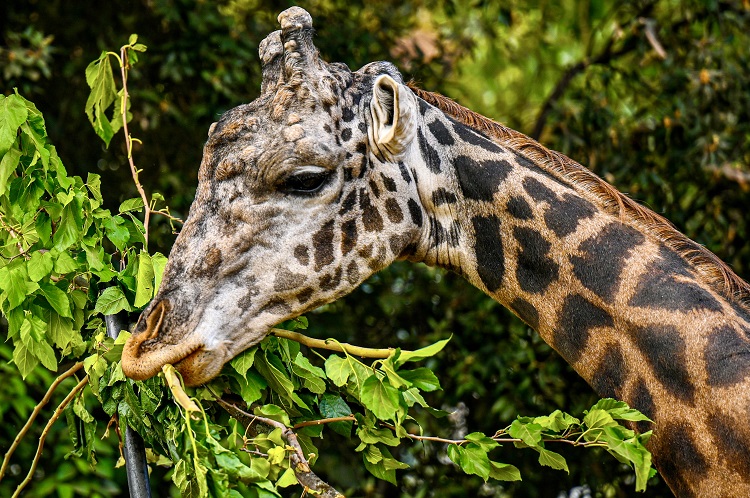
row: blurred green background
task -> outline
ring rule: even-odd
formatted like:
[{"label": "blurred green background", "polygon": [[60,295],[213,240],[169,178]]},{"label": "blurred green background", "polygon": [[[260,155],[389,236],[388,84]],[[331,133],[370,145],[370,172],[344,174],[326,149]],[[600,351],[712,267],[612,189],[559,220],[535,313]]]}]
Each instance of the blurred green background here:
[{"label": "blurred green background", "polygon": [[[746,279],[750,276],[748,217],[750,202],[750,1],[487,1],[319,0],[299,4],[311,12],[318,34],[315,42],[326,60],[346,62],[353,70],[373,60],[390,60],[423,88],[448,95],[464,105],[530,135],[586,165],[615,186],[673,221],[679,229],[717,254]],[[133,117],[130,131],[144,143],[134,153],[146,190],[163,192],[176,216],[185,216],[194,195],[202,147],[209,125],[228,109],[258,96],[261,81],[257,45],[276,25],[277,13],[295,3],[263,0],[147,0],[94,3],[57,0],[5,0],[0,7],[0,79],[6,96],[15,88],[43,111],[50,136],[70,174],[84,175],[89,171],[101,174],[106,207],[115,209],[122,200],[136,196],[120,134],[106,150],[82,111],[88,95],[83,69],[104,50],[117,50],[133,32],[149,47],[129,77]],[[558,408],[577,415],[597,399],[589,387],[529,328],[456,275],[418,265],[399,263],[372,278],[353,294],[310,315],[311,335],[336,338],[366,346],[416,348],[454,334],[446,350],[428,364],[438,374],[444,390],[427,399],[434,407],[459,407],[453,420],[424,420],[425,433],[449,437],[460,430],[492,432],[509,424],[516,415],[542,415]],[[562,448],[571,468],[570,475],[538,466],[535,453],[505,447],[502,458],[522,469],[523,483],[486,483],[455,470],[438,446],[414,445],[393,454],[413,467],[399,473],[399,489],[368,475],[349,442],[333,434],[323,442],[317,473],[351,496],[383,497],[540,496],[635,496],[632,474],[603,452]],[[100,443],[96,469],[79,459],[64,457],[72,449],[63,420],[51,431],[35,482],[24,496],[127,496],[124,470],[113,468],[119,456],[114,433]],[[9,360],[10,346],[0,344],[0,448],[3,454],[55,375],[40,370],[23,383]],[[152,249],[167,253],[174,238],[167,223],[152,224]],[[157,468],[151,477],[155,497],[175,494],[164,471]],[[26,471],[16,463],[0,486],[1,496],[9,496]],[[39,423],[13,461],[30,462],[41,427]],[[666,487],[655,477],[647,496],[670,496]]]}]

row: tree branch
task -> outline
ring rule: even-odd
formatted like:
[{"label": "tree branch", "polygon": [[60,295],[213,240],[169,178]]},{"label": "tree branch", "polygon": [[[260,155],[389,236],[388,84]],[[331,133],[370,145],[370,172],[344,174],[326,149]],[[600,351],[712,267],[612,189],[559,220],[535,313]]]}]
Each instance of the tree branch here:
[{"label": "tree branch", "polygon": [[295,341],[312,348],[323,349],[345,353],[361,357],[368,358],[384,359],[389,357],[395,348],[390,348],[374,349],[351,345],[347,343],[342,343],[328,339],[324,340],[312,338],[299,333],[281,329],[273,328],[269,333],[275,336],[284,338]]},{"label": "tree branch", "polygon": [[293,426],[294,429],[310,426],[321,425],[331,423],[347,421],[351,421],[356,422],[356,418],[352,415],[348,415],[350,416],[345,416],[328,418],[313,420],[306,421],[298,423]]},{"label": "tree branch", "polygon": [[24,426],[19,432],[11,446],[6,453],[0,471],[0,481],[5,474],[11,457],[37,417],[43,407],[48,403],[57,387],[67,378],[74,374],[83,367],[83,362],[78,362],[69,369],[55,379],[42,399],[35,407]]},{"label": "tree branch", "polygon": [[60,416],[65,408],[76,395],[85,387],[89,380],[87,375],[76,385],[56,409],[46,425],[40,437],[37,450],[32,462],[31,468],[23,482],[18,486],[11,498],[18,498],[25,487],[32,479],[39,461],[44,445],[45,440],[50,429]]},{"label": "tree branch", "polygon": [[241,415],[240,421],[248,427],[254,423],[260,422],[271,427],[281,429],[283,439],[295,450],[290,456],[291,467],[299,483],[305,487],[305,491],[310,490],[314,491],[316,497],[325,498],[344,498],[343,494],[317,476],[311,469],[302,449],[292,428],[286,427],[283,423],[264,417],[257,416],[246,412],[235,405],[227,402],[220,398],[216,398],[217,402],[229,412],[233,416],[237,414]]}]

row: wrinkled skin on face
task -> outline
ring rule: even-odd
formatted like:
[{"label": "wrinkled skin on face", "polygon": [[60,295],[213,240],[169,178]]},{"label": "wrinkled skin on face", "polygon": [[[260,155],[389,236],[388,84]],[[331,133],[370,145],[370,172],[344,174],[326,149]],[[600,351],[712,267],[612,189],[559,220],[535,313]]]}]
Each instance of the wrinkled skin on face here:
[{"label": "wrinkled skin on face", "polygon": [[417,250],[422,231],[416,183],[402,163],[413,139],[415,99],[392,64],[373,63],[354,73],[344,65],[321,62],[312,41],[311,17],[302,9],[292,8],[278,16],[283,30],[270,34],[260,47],[263,70],[262,95],[255,101],[228,111],[211,128],[200,168],[197,194],[185,224],[172,249],[159,292],[140,319],[122,354],[123,371],[133,379],[153,377],[166,363],[174,364],[188,385],[198,385],[216,376],[227,361],[262,339],[273,325],[332,301],[354,289],[369,276],[401,257],[409,257]]}]

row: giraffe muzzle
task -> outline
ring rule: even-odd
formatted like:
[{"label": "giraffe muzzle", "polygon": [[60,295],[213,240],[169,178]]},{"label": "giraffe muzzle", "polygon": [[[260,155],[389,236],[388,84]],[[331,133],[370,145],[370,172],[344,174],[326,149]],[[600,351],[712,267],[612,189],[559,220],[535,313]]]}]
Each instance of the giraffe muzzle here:
[{"label": "giraffe muzzle", "polygon": [[[193,340],[182,340],[175,343],[166,342],[160,334],[167,314],[170,310],[170,302],[164,298],[143,313],[136,328],[136,332],[128,339],[123,349],[122,360],[122,368],[126,376],[135,380],[144,380],[157,375],[165,364],[183,365],[177,368],[186,380],[196,377],[189,373],[196,359],[205,356],[204,345],[200,342]],[[204,365],[205,361],[197,363]]]}]

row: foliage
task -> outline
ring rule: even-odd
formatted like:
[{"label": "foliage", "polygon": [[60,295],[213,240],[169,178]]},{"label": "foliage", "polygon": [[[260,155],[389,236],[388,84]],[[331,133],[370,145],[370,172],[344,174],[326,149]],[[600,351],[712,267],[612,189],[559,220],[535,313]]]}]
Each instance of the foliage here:
[{"label": "foliage", "polygon": [[[587,1],[497,3],[469,0],[370,3],[330,0],[305,5],[313,14],[319,35],[315,41],[325,58],[358,67],[373,60],[391,59],[425,88],[447,94],[467,106],[532,135],[538,128],[545,144],[567,154],[674,221],[683,232],[707,246],[747,278],[750,258],[746,212],[750,165],[748,154],[749,23],[746,2],[672,0],[621,2],[610,7]],[[122,247],[138,245],[137,201],[118,207],[138,194],[125,164],[130,154],[116,135],[106,151],[93,139],[84,109],[89,94],[84,72],[90,61],[137,30],[152,50],[132,70],[139,83],[133,90],[132,123],[145,145],[133,143],[146,183],[165,193],[177,217],[188,210],[206,128],[223,110],[256,97],[259,86],[258,42],[273,28],[280,5],[268,1],[184,2],[151,1],[135,10],[113,3],[92,8],[82,3],[5,2],[1,8],[3,87],[7,99],[14,88],[45,110],[48,132],[72,174],[88,179],[89,170],[101,174],[102,208],[121,217],[130,228]],[[310,315],[310,335],[366,344],[416,349],[454,334],[448,347],[422,364],[437,374],[443,389],[422,394],[427,403],[455,413],[437,420],[420,407],[412,415],[425,433],[460,439],[472,429],[489,435],[520,413],[582,412],[596,402],[590,390],[555,353],[521,322],[453,274],[401,263],[373,277],[355,293]],[[493,450],[492,460],[513,462],[525,480],[500,483],[462,475],[446,463],[442,446],[426,444],[389,447],[393,457],[412,466],[397,473],[403,496],[530,495],[553,495],[583,483],[599,496],[624,496],[633,491],[632,473],[596,450],[582,451],[562,445],[558,451],[569,461],[570,474],[544,472],[533,449],[520,452],[507,443]],[[99,464],[93,469],[82,459],[63,459],[72,447],[62,420],[51,431],[30,495],[116,495],[125,485],[121,469],[117,469],[116,430],[93,444]],[[103,231],[104,256],[117,274],[105,283],[82,269],[86,296],[84,315],[94,329],[83,329],[81,358],[91,356],[103,331],[91,309],[103,286],[117,283],[129,307],[134,307],[137,258],[142,249],[125,255],[110,237],[125,236],[120,224]],[[359,441],[336,434],[333,428],[315,442],[319,451],[316,472],[362,496],[395,496],[396,488],[370,477],[361,463],[350,458]],[[53,378],[40,364],[22,381],[14,364],[3,364],[0,411],[4,422],[0,446],[6,449]],[[149,248],[167,253],[171,238],[169,224],[153,224]],[[101,431],[108,417],[89,393],[84,404]],[[14,463],[0,486],[0,494],[9,495],[22,476]],[[667,59],[660,59],[641,20],[650,22]],[[15,462],[30,462],[35,448],[25,443],[16,451]],[[24,304],[55,310],[35,289]],[[156,490],[168,471],[154,462],[151,477]],[[71,366],[54,343],[49,343],[62,370]],[[74,262],[87,261],[85,248],[73,243]],[[669,493],[650,480],[649,495],[660,496]],[[2,358],[12,360],[11,341],[0,346]],[[34,426],[26,441],[34,440],[42,428]],[[613,56],[601,58],[611,40]],[[69,391],[73,384],[68,379],[58,391]],[[311,356],[311,363],[325,370],[325,364]],[[85,430],[78,430],[82,442],[88,444]],[[63,392],[49,402],[58,405]],[[75,416],[70,424],[83,429]]]}]

